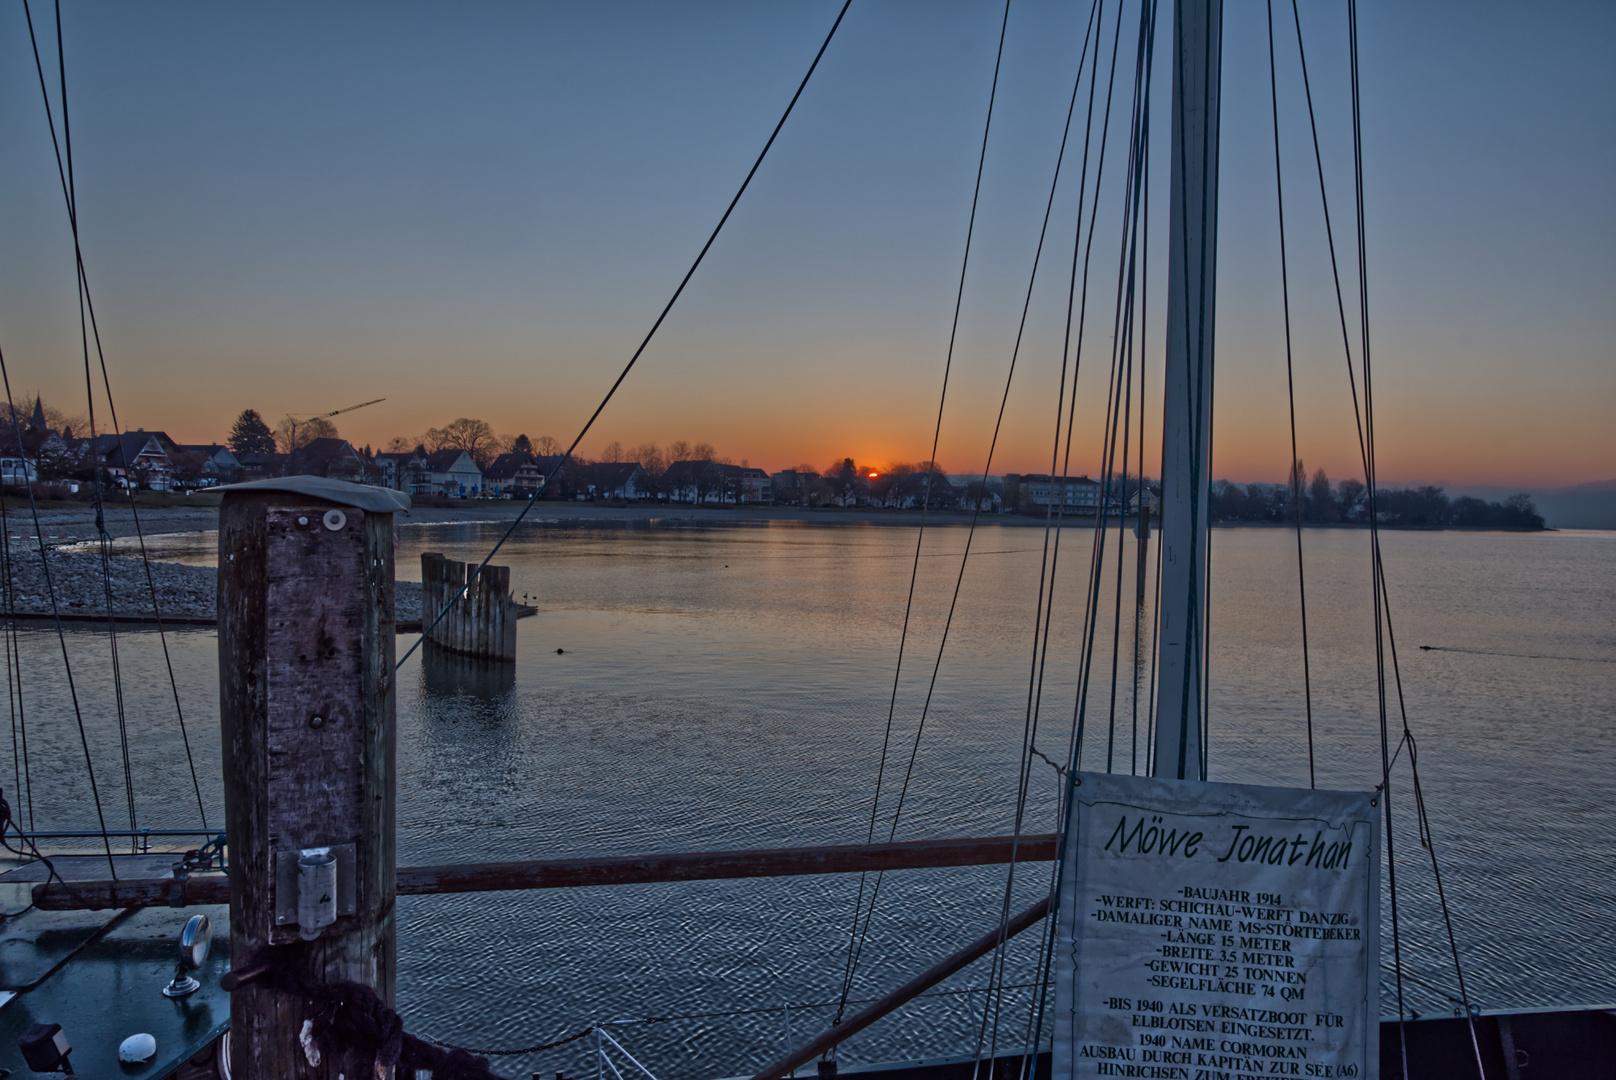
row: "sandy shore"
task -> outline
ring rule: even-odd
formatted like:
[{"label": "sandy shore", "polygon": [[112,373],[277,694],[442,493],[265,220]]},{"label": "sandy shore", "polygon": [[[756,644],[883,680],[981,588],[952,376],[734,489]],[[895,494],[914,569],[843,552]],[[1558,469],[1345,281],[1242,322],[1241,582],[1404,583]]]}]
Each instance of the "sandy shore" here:
[{"label": "sandy shore", "polygon": [[[36,546],[20,549],[13,544],[11,577],[13,610],[21,614],[48,615],[55,611],[79,621],[85,617],[106,616],[109,587],[114,611],[120,618],[153,619],[153,587],[162,618],[178,620],[213,620],[216,615],[216,572],[211,568],[156,561],[150,563],[151,579],[148,583],[146,566],[137,558],[110,556],[104,562],[98,553],[66,552],[48,548],[43,563]],[[420,621],[421,586],[409,582],[397,582],[395,608],[398,622]]]}]

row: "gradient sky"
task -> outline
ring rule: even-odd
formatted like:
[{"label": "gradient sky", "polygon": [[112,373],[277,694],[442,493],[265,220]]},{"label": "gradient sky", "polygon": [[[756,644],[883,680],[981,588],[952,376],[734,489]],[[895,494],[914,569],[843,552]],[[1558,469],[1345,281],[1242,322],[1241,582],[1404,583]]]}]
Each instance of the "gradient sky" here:
[{"label": "gradient sky", "polygon": [[[749,166],[835,16],[836,3],[236,5],[65,2],[64,34],[83,243],[121,421],[192,441],[220,440],[240,408],[305,415],[384,395],[388,402],[338,420],[343,436],[374,445],[464,416],[569,442],[664,304]],[[1546,487],[1616,478],[1616,68],[1608,62],[1616,5],[1424,3],[1361,2],[1369,260],[1381,479]],[[999,5],[857,1],[762,171],[662,332],[583,447],[689,438],[770,470],[850,455],[876,465],[928,455],[1001,12]],[[982,469],[1090,5],[1014,0],[939,459],[955,473]],[[1226,0],[1215,475],[1281,481],[1289,454],[1263,5]],[[85,397],[69,235],[20,3],[0,6],[0,326],[13,389],[81,414]],[[1356,470],[1353,424],[1291,28],[1282,18],[1278,38],[1301,456],[1339,478]],[[1077,188],[1075,161],[1064,176],[994,472],[1048,469]],[[1095,470],[1116,267],[1117,189],[1135,7],[1125,7],[1119,97],[1094,257],[1073,469]],[[1352,231],[1344,3],[1308,2],[1302,12],[1338,241],[1349,258]],[[1148,379],[1159,385],[1164,227],[1153,245]],[[1158,62],[1155,206],[1165,222],[1167,61]],[[49,8],[34,4],[43,52],[55,57]],[[1160,422],[1147,410],[1147,466],[1158,455]]]}]

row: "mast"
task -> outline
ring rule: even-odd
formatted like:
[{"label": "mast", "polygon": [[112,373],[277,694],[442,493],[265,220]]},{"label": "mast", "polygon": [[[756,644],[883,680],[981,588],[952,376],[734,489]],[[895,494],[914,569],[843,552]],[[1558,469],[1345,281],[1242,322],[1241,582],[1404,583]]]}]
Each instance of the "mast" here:
[{"label": "mast", "polygon": [[1160,648],[1154,776],[1204,781],[1203,741],[1207,603],[1207,519],[1211,450],[1222,0],[1176,0],[1174,22],[1169,271],[1162,466]]}]

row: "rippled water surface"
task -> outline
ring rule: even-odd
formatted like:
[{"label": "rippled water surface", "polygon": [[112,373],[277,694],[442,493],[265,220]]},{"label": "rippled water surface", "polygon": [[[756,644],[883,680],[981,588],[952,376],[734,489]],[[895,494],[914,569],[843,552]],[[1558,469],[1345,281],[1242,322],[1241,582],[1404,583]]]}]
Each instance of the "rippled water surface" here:
[{"label": "rippled water surface", "polygon": [[[402,864],[863,841],[868,829],[917,535],[909,528],[781,523],[699,528],[673,523],[632,527],[524,525],[501,558],[539,615],[520,624],[520,661],[504,678],[410,658],[399,682],[399,857]],[[1384,537],[1400,682],[1469,993],[1485,1007],[1604,1002],[1616,998],[1613,694],[1616,689],[1616,534],[1393,533]],[[415,1031],[481,1048],[542,1044],[602,1019],[676,1018],[616,1028],[621,1043],[661,1077],[741,1074],[828,1023],[844,969],[856,879],[839,876],[400,899],[400,1004]],[[920,556],[878,832],[885,835],[929,688],[931,699],[896,835],[901,838],[1008,833],[1027,706],[1043,530],[995,525],[977,530],[941,663],[937,650],[967,535],[957,526],[929,531]],[[1233,528],[1213,534],[1211,776],[1223,780],[1305,786],[1309,772],[1293,534]],[[1379,782],[1380,740],[1365,533],[1310,529],[1307,550],[1315,766],[1320,786],[1364,789]],[[1003,868],[893,873],[885,881],[852,993],[856,999],[885,991],[991,925],[1004,895]],[[135,804],[141,825],[190,826],[199,816],[156,634],[119,635]],[[56,636],[32,629],[20,641],[34,819],[40,828],[92,827],[96,820]],[[1127,540],[1120,612],[1114,559],[1104,577],[1082,767],[1130,769],[1149,717],[1134,722],[1134,545]],[[1393,789],[1400,925],[1410,1000],[1421,1012],[1447,1010],[1456,987],[1431,866],[1411,817],[1410,746],[1399,749]],[[980,961],[927,999],[848,1042],[844,1062],[970,1053],[981,1021],[986,965]],[[1060,760],[1072,732],[1091,535],[1075,529],[1061,538],[1053,633],[1040,696],[1037,747]],[[77,633],[67,643],[104,811],[114,828],[129,817],[105,634]],[[220,820],[214,636],[187,630],[167,639],[211,824]],[[416,579],[422,550],[475,559],[493,539],[495,525],[432,525],[400,529],[399,574]],[[506,1075],[583,1069],[591,1051],[582,1042],[501,1062]],[[1037,763],[1028,829],[1052,828],[1055,771]],[[1000,1041],[1018,1039],[1026,1024],[1026,991],[1006,995]],[[1031,979],[1036,943],[1028,933],[1012,948],[1008,982]],[[1014,903],[1030,904],[1047,884],[1047,864],[1021,870]],[[207,538],[169,543],[164,557],[207,562]],[[1401,737],[1394,681],[1390,740]]]}]

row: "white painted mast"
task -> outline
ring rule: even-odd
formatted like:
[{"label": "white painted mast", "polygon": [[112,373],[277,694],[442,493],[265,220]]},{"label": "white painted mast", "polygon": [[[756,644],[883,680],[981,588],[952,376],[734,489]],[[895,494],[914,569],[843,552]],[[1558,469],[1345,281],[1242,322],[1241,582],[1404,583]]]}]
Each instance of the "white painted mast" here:
[{"label": "white painted mast", "polygon": [[1162,482],[1160,649],[1154,776],[1204,781],[1202,732],[1207,612],[1207,520],[1211,453],[1222,0],[1176,0],[1174,21],[1169,273],[1165,371]]}]

